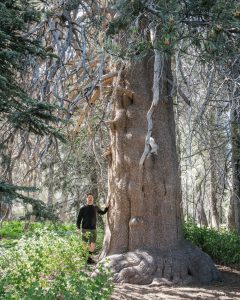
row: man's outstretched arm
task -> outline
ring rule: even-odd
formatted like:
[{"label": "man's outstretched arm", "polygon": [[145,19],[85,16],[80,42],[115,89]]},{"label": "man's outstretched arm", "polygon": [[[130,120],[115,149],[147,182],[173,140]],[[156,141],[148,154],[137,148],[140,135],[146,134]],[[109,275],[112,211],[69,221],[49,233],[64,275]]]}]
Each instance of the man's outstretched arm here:
[{"label": "man's outstretched arm", "polygon": [[103,215],[108,211],[109,207],[108,205],[104,210],[101,210],[97,205],[97,210],[98,214]]}]

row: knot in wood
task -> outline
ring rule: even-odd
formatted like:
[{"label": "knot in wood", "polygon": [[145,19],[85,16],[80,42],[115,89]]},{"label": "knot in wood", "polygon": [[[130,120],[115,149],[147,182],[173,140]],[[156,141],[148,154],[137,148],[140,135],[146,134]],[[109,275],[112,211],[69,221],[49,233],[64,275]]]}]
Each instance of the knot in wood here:
[{"label": "knot in wood", "polygon": [[142,216],[135,216],[134,218],[133,216],[130,220],[129,225],[132,226],[142,226],[144,224],[144,220]]}]

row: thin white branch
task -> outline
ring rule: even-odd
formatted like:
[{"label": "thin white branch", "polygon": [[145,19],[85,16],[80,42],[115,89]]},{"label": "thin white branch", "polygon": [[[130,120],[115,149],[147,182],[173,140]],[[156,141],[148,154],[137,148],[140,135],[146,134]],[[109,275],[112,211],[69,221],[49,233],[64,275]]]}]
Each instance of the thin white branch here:
[{"label": "thin white branch", "polygon": [[[153,90],[153,100],[149,110],[147,113],[147,119],[148,127],[147,134],[145,140],[145,147],[139,163],[140,167],[142,167],[147,156],[151,150],[150,143],[150,138],[152,134],[153,124],[152,115],[156,106],[158,105],[160,96],[160,79],[162,75],[162,71],[163,67],[162,58],[161,52],[157,49],[155,47],[154,51],[155,55],[154,65],[154,69]],[[151,39],[153,46],[155,45],[156,35],[156,30],[157,30],[156,26],[151,28],[150,29]]]}]

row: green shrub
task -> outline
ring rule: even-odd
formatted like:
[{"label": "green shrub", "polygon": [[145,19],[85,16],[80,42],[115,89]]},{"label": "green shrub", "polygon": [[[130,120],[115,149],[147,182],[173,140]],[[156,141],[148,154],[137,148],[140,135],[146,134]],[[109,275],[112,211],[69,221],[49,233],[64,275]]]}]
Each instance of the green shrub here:
[{"label": "green shrub", "polygon": [[[46,230],[50,232],[54,232],[60,235],[72,234],[76,232],[76,225],[72,223],[67,224],[47,222],[35,222],[31,223],[26,231],[24,231],[25,223],[24,221],[8,221],[3,223],[3,227],[0,231],[0,236],[4,239],[0,243],[0,247],[8,248],[17,243],[18,242],[10,239],[20,239],[24,235],[30,237],[34,235],[36,231],[42,229]],[[97,235],[96,249],[96,253],[101,251],[104,235],[104,230],[103,226],[99,226],[97,230],[98,234]]]},{"label": "green shrub", "polygon": [[74,299],[89,300],[110,299],[110,295],[112,291],[112,286],[110,280],[110,274],[108,270],[100,266],[99,272],[95,277],[91,277],[91,270],[86,263],[87,254],[85,249],[78,234],[70,234],[66,231],[65,235],[50,231],[48,227],[47,229],[35,229],[35,234],[31,237],[22,237],[15,246],[9,249],[4,249],[1,254],[0,259],[0,299],[22,299],[26,300],[39,299]]},{"label": "green shrub", "polygon": [[19,238],[23,235],[24,231],[24,223],[21,221],[9,221],[3,223],[3,227],[0,230],[0,235],[2,238],[6,238],[15,239]]},{"label": "green shrub", "polygon": [[97,230],[97,237],[96,246],[96,250],[95,248],[96,253],[99,253],[101,251],[104,237],[105,231],[104,233],[104,228],[101,226],[99,226]]},{"label": "green shrub", "polygon": [[64,224],[60,223],[44,222],[36,222],[30,223],[26,231],[24,229],[26,222],[22,221],[7,221],[3,223],[3,227],[0,230],[0,236],[3,238],[14,239],[18,239],[25,235],[29,236],[33,235],[36,230],[43,229],[50,231],[58,232],[59,234],[64,233],[68,231],[70,232],[75,231],[76,227],[75,224]]},{"label": "green shrub", "polygon": [[240,235],[236,232],[232,232],[224,230],[223,229],[219,231],[212,229],[204,227],[199,227],[193,223],[185,223],[184,230],[185,238],[193,242],[193,244],[201,248],[205,252],[209,254],[217,263],[233,266],[240,267]]}]

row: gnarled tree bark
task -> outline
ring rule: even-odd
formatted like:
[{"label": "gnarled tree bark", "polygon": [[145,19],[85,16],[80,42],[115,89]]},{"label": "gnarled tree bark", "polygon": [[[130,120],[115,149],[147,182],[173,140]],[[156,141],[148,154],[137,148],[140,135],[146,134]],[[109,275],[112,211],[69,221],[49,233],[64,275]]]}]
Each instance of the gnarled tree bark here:
[{"label": "gnarled tree bark", "polygon": [[153,57],[148,56],[141,60],[129,64],[123,71],[119,85],[124,89],[132,92],[128,94],[117,92],[116,95],[113,119],[110,123],[111,141],[111,160],[109,160],[109,197],[111,207],[108,214],[108,221],[103,250],[101,258],[107,257],[114,274],[114,280],[118,282],[126,282],[140,284],[148,284],[152,282],[164,282],[169,281],[178,283],[195,280],[207,282],[218,278],[218,273],[210,257],[199,249],[184,240],[181,228],[182,224],[181,193],[180,180],[176,148],[173,104],[171,96],[171,62],[165,58],[162,62],[160,102],[155,108],[153,115],[153,123],[152,136],[159,148],[157,154],[149,152],[142,167],[138,165],[145,145],[145,138],[147,130],[147,123],[146,116],[153,100]]}]

